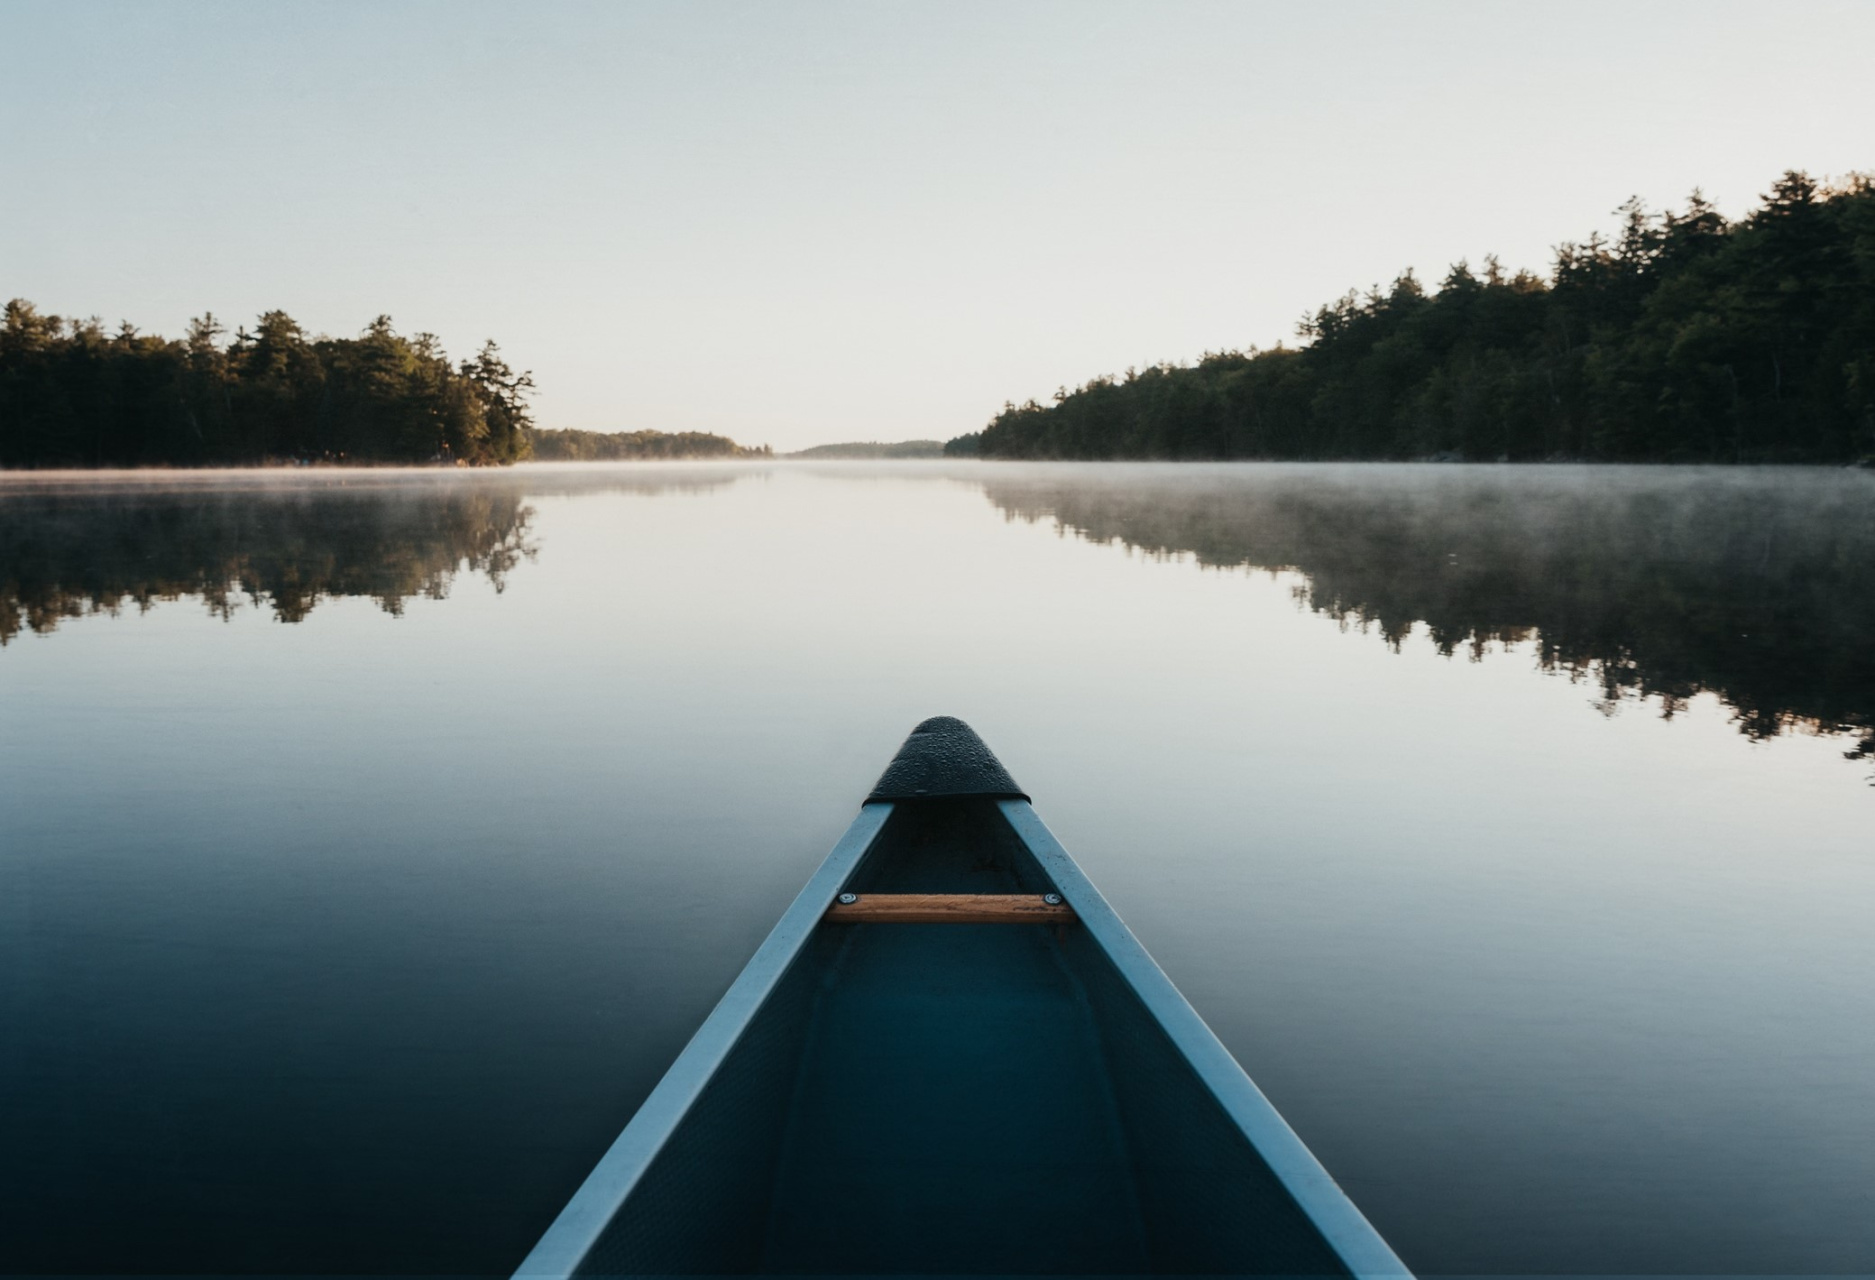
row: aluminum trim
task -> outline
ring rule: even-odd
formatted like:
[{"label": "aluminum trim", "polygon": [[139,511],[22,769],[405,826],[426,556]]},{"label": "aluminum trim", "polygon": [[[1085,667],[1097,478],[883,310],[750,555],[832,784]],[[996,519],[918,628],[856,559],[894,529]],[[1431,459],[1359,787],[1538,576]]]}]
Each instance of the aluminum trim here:
[{"label": "aluminum trim", "polygon": [[571,1276],[575,1272],[739,1040],[818,925],[824,912],[871,846],[894,808],[890,801],[865,804],[855,819],[587,1178],[513,1274],[517,1277]]},{"label": "aluminum trim", "polygon": [[1161,969],[1026,800],[1002,800],[997,806],[1089,931],[1214,1096],[1354,1276],[1398,1279],[1413,1275],[1400,1260]]}]

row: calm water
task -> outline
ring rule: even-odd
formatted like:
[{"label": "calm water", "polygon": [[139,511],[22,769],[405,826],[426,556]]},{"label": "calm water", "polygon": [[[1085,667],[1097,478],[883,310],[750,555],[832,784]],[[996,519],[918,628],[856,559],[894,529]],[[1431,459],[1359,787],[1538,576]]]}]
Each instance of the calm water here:
[{"label": "calm water", "polygon": [[1426,1273],[1875,1273],[1875,476],[1855,473],[1474,468],[854,466],[0,480],[0,1271],[503,1272],[519,1261],[840,832],[904,732],[928,714],[962,715],[984,735],[1136,932],[1408,1264]]}]

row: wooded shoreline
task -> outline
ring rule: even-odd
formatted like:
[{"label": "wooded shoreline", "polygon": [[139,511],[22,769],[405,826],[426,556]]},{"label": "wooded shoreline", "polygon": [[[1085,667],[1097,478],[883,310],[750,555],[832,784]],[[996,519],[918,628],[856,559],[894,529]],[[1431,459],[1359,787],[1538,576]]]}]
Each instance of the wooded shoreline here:
[{"label": "wooded shoreline", "polygon": [[[1388,460],[1867,464],[1875,461],[1875,178],[1859,174],[1829,186],[1793,170],[1781,176],[1758,208],[1732,223],[1695,191],[1682,211],[1653,215],[1635,199],[1622,207],[1619,234],[1560,245],[1548,275],[1459,262],[1432,291],[1408,269],[1387,288],[1347,294],[1302,321],[1303,346],[1209,352],[1193,365],[1158,365],[1057,391],[1052,403],[1007,404],[983,430],[948,441],[944,456],[1048,460]],[[400,335],[382,315],[355,338],[312,337],[284,311],[269,311],[231,337],[211,313],[193,320],[182,340],[51,315],[14,298],[0,323],[0,469],[358,464],[506,465],[517,462],[771,458],[773,450],[702,432],[542,430],[531,419],[532,373],[514,370],[491,339],[472,358],[452,362],[434,334]],[[900,457],[931,450],[931,442],[867,442],[806,450],[803,455]]]},{"label": "wooded shoreline", "polygon": [[1388,288],[1350,294],[1315,311],[1298,326],[1305,345],[1208,353],[1194,365],[1160,365],[1059,390],[1051,403],[1008,404],[983,431],[948,442],[947,454],[1026,459],[1602,461],[1736,463],[1843,463],[1875,458],[1875,179],[1857,174],[1831,187],[1792,170],[1744,218],[1730,223],[1696,191],[1682,211],[1653,215],[1636,198],[1622,207],[1619,233],[1560,245],[1548,276],[1506,271],[1493,256],[1478,272],[1462,261],[1431,291],[1408,269]]},{"label": "wooded shoreline", "polygon": [[771,456],[767,446],[748,448],[722,436],[696,432],[600,433],[536,428],[527,402],[535,387],[531,373],[512,369],[492,339],[471,359],[452,363],[433,334],[399,335],[383,315],[355,339],[312,337],[284,311],[269,311],[226,341],[226,328],[210,313],[197,318],[181,341],[143,334],[127,323],[108,334],[98,322],[43,314],[29,301],[9,301],[0,328],[0,469],[408,465],[505,465],[532,458],[548,461],[744,458]]}]

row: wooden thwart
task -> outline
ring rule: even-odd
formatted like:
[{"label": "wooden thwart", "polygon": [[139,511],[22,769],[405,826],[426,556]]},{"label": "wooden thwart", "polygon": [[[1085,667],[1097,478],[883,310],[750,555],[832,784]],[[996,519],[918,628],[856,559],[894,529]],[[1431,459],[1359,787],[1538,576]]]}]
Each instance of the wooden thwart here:
[{"label": "wooden thwart", "polygon": [[852,902],[835,901],[823,918],[830,923],[892,922],[897,923],[1014,923],[1067,924],[1076,920],[1075,912],[1063,902],[1049,903],[1040,894],[861,894]]}]

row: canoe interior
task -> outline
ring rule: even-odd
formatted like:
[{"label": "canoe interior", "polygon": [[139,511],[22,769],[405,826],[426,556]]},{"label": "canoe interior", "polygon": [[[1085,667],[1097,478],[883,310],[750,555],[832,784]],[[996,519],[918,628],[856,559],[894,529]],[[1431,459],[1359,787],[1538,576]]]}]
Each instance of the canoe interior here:
[{"label": "canoe interior", "polygon": [[[583,1261],[580,1274],[1347,1274],[1346,1269],[1084,928],[1021,924],[821,924]],[[857,892],[1040,893],[1055,889],[991,799],[966,798],[900,803],[845,887]]]}]

